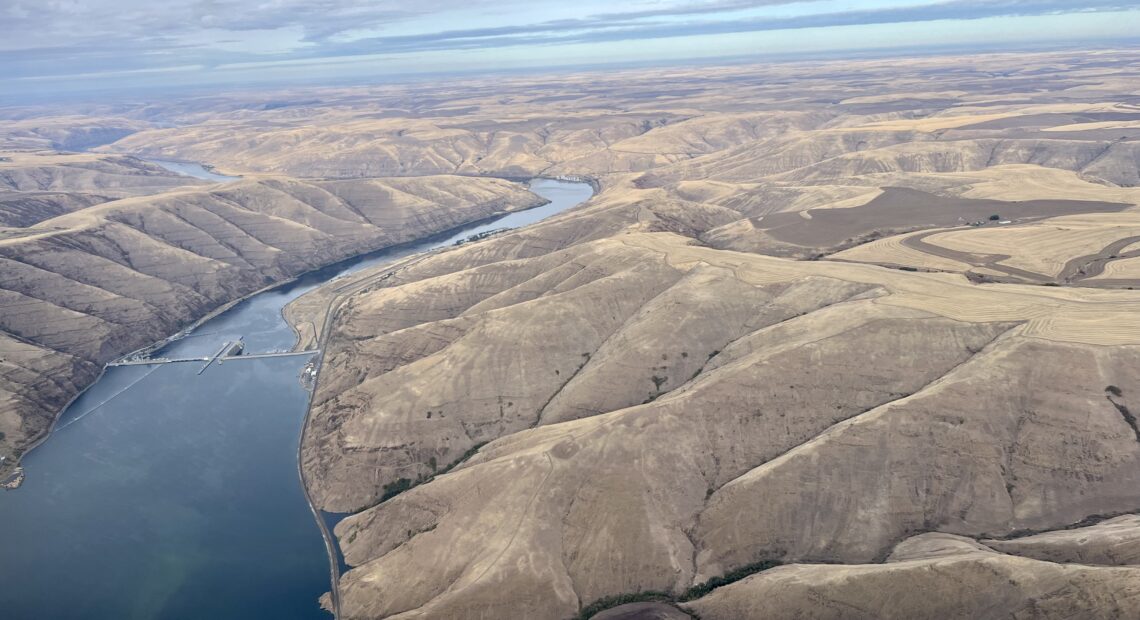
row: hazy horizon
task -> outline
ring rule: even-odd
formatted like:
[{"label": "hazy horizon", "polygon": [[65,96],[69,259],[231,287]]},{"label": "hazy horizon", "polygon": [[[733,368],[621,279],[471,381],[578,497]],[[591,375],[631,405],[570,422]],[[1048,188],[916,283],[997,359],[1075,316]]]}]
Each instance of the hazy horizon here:
[{"label": "hazy horizon", "polygon": [[595,68],[747,59],[833,57],[845,54],[1041,49],[1139,43],[1132,26],[1140,21],[1140,2],[1109,0],[1075,3],[1052,0],[953,0],[939,3],[910,0],[712,0],[707,1],[653,0],[630,2],[619,11],[595,0],[573,4],[433,0],[414,4],[392,2],[271,0],[252,5],[226,0],[178,0],[155,9],[139,0],[50,2],[36,6],[19,0],[6,8],[0,26],[0,56],[7,70],[0,78],[2,98],[8,103],[56,97],[178,88],[211,89],[260,84],[287,85],[402,80],[421,75],[493,73],[568,68]]}]

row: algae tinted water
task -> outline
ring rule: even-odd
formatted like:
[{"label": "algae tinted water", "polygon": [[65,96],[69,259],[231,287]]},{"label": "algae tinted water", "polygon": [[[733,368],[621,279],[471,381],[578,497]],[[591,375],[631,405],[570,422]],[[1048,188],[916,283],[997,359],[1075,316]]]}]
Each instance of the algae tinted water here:
[{"label": "algae tinted water", "polygon": [[[253,619],[329,618],[317,605],[317,597],[329,589],[327,556],[297,475],[297,449],[308,398],[297,377],[307,358],[293,357],[229,362],[198,375],[199,363],[112,368],[63,414],[52,437],[23,460],[28,477],[20,490],[0,493],[0,617],[67,619]],[[592,194],[587,185],[537,180],[531,188],[552,203],[394,252],[380,252],[307,276],[298,282],[248,299],[160,352],[165,357],[211,356],[224,342],[244,335],[247,353],[292,347],[294,334],[280,316],[280,309],[292,299],[335,275],[455,241],[483,230],[528,224],[578,204]]]}]

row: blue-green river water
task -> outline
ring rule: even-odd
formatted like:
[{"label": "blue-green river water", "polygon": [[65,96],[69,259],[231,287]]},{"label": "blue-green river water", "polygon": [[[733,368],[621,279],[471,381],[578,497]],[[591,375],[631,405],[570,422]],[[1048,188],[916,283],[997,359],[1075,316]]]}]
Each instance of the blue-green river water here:
[{"label": "blue-green river water", "polygon": [[[27,475],[21,489],[0,493],[0,617],[7,619],[312,619],[329,618],[316,601],[329,587],[329,558],[298,479],[297,451],[308,398],[297,377],[307,357],[287,357],[215,364],[199,376],[199,363],[113,367],[63,413],[50,439],[23,459]],[[295,336],[280,314],[286,303],[337,275],[448,244],[484,230],[530,224],[577,205],[592,196],[589,184],[535,179],[530,188],[552,203],[393,251],[375,253],[325,269],[242,302],[155,354],[164,357],[210,356],[226,341],[244,337],[246,354],[293,347]]]}]

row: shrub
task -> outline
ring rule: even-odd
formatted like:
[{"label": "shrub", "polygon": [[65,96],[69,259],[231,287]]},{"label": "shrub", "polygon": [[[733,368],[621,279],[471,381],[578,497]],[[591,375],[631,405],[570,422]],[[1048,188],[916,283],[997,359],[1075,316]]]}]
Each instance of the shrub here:
[{"label": "shrub", "polygon": [[740,567],[724,575],[716,577],[690,588],[678,597],[665,592],[655,591],[640,591],[601,598],[582,608],[574,620],[588,620],[593,616],[605,610],[625,604],[641,602],[660,602],[673,603],[690,601],[701,597],[719,587],[733,583],[752,575],[780,565],[780,561],[766,560]]},{"label": "shrub", "polygon": [[721,576],[712,578],[705,582],[691,587],[680,597],[680,601],[690,601],[702,597],[716,588],[736,582],[754,574],[779,566],[780,562],[772,560],[765,560],[740,567]]},{"label": "shrub", "polygon": [[449,472],[463,462],[475,455],[483,446],[487,445],[488,442],[481,442],[474,445],[458,458],[447,465],[435,474],[437,475],[441,475]]},{"label": "shrub", "polygon": [[429,459],[429,465],[434,471],[430,474],[422,474],[414,480],[406,478],[400,478],[393,482],[383,485],[384,492],[379,501],[379,504],[414,487],[431,481],[437,476],[447,473],[479,451],[488,442],[482,442],[473,446],[457,459],[437,471],[438,463],[434,456]]},{"label": "shrub", "polygon": [[412,486],[412,480],[405,478],[400,478],[392,483],[390,483],[383,485],[384,492],[381,498],[381,502],[385,501],[411,488]]}]

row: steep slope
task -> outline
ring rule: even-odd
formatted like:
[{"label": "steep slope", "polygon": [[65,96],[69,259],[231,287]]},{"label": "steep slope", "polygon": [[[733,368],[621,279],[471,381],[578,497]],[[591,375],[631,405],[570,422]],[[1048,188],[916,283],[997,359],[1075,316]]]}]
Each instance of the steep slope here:
[{"label": "steep slope", "polygon": [[[676,83],[702,85],[650,104],[631,100],[645,83],[610,88],[603,98],[622,113],[596,111],[597,95],[562,94],[594,133],[571,136],[538,105],[527,119],[491,124],[484,116],[511,117],[512,84],[488,98],[479,91],[416,117],[417,155],[478,137],[485,145],[511,135],[515,162],[549,163],[548,172],[592,175],[602,189],[588,206],[533,227],[366,273],[293,304],[289,316],[325,353],[302,448],[303,477],[319,508],[348,515],[334,530],[349,567],[338,583],[340,610],[347,618],[567,617],[641,596],[654,601],[610,614],[676,617],[682,600],[703,617],[761,617],[770,592],[786,593],[772,609],[811,617],[850,612],[905,617],[1006,614],[1065,618],[1093,608],[1107,617],[1135,612],[1131,569],[1058,565],[1132,557],[1128,524],[1082,549],[1064,528],[1140,508],[1134,386],[1140,378],[1140,297],[1118,278],[1101,291],[1085,287],[1135,255],[1135,106],[1127,84],[1136,71],[1114,63],[1085,71],[1082,59],[1023,70],[1005,58],[968,59],[959,73],[936,63],[798,66],[716,74],[706,81],[679,73]],[[629,137],[616,128],[633,112],[667,119]],[[953,601],[981,587],[991,593],[955,607]],[[734,585],[713,589],[770,566],[789,563]],[[468,152],[447,161],[474,171]],[[910,238],[946,244],[932,254]],[[926,587],[936,600],[907,596]],[[171,149],[189,141],[171,134]]]},{"label": "steep slope", "polygon": [[0,189],[16,192],[61,192],[98,195],[117,198],[156,193],[179,187],[208,185],[208,182],[171,172],[155,164],[128,156],[43,152],[28,153],[4,153],[0,159]]},{"label": "steep slope", "polygon": [[1051,562],[1120,566],[1129,565],[1140,565],[1140,515],[1126,515],[1105,520],[1094,525],[1067,530],[1046,532],[1008,539],[981,541],[987,546],[1001,552]]},{"label": "steep slope", "polygon": [[[210,162],[223,168],[310,177],[354,177],[451,173],[508,175],[603,174],[648,171],[658,185],[703,177],[744,184],[788,174],[788,179],[815,180],[840,173],[975,170],[1000,163],[1034,163],[1074,170],[1119,183],[1135,181],[1136,110],[1130,84],[1136,79],[1135,52],[1126,50],[1103,56],[1048,54],[911,59],[904,65],[881,59],[848,59],[841,63],[768,63],[763,65],[657,69],[503,78],[470,78],[442,84],[324,89],[299,102],[292,93],[267,93],[260,102],[245,97],[192,99],[120,112],[150,119],[159,114],[175,126],[140,130],[105,150]],[[912,151],[900,145],[924,143]]]},{"label": "steep slope", "polygon": [[[109,197],[94,194],[67,192],[47,192],[31,191],[9,192],[0,191],[0,228],[25,228],[45,220],[111,200]],[[3,231],[8,235],[19,234],[13,231]]]},{"label": "steep slope", "polygon": [[[1140,384],[1140,294],[1125,287],[1135,253],[1138,53],[1126,51],[872,59],[469,79],[435,83],[189,98],[143,106],[111,105],[82,110],[130,118],[138,131],[100,150],[200,161],[248,175],[242,182],[82,207],[53,202],[50,174],[21,179],[20,187],[40,192],[53,219],[3,233],[5,328],[12,333],[1,395],[32,418],[97,370],[99,361],[142,337],[141,323],[178,326],[233,297],[327,261],[528,201],[504,183],[425,174],[586,176],[600,191],[588,205],[533,226],[340,279],[289,306],[304,347],[320,343],[324,356],[302,445],[302,478],[319,508],[350,513],[334,529],[348,566],[337,588],[344,618],[567,618],[630,599],[651,598],[604,617],[760,617],[1128,617],[1137,615],[1132,517],[1140,506],[1136,385]],[[37,134],[22,120],[0,135],[41,146],[55,130],[81,137],[91,117],[59,115]],[[28,217],[23,203],[10,209],[12,221]]]},{"label": "steep slope", "polygon": [[0,126],[0,150],[38,151],[46,149],[83,150],[111,143],[135,132],[149,127],[149,123],[139,120],[123,118],[113,114],[55,113],[47,106],[35,106],[29,109],[7,108],[0,112],[4,121]]},{"label": "steep slope", "polygon": [[409,180],[364,180],[303,183],[287,179],[267,178],[230,183],[209,189],[183,189],[157,195],[116,200],[46,220],[0,242],[0,345],[4,365],[0,387],[5,405],[0,412],[0,455],[17,456],[50,425],[58,408],[93,378],[105,361],[168,336],[222,305],[269,285],[363,252],[410,241],[509,211],[540,204],[542,199],[505,180],[427,177]]},{"label": "steep slope", "polygon": [[0,152],[0,238],[24,235],[27,231],[11,231],[3,228],[26,228],[49,219],[119,198],[159,193],[182,187],[205,186],[207,182],[173,173],[157,165],[129,156],[64,153],[49,151],[21,152]]},{"label": "steep slope", "polygon": [[[681,592],[706,580],[764,561],[873,562],[910,533],[934,530],[981,536],[1062,526],[1090,515],[1135,510],[1140,444],[1118,406],[1131,406],[1129,392],[1107,399],[1105,388],[1140,381],[1140,298],[1127,290],[1094,296],[1033,287],[982,289],[956,277],[838,264],[793,262],[695,247],[679,236],[625,235],[523,260],[506,260],[432,277],[439,265],[518,243],[513,235],[425,259],[345,301],[335,317],[304,451],[305,474],[318,504],[332,511],[354,510],[385,500],[342,521],[336,531],[351,569],[339,584],[346,617],[473,617],[492,613],[564,618],[593,600],[635,591]],[[487,440],[488,444],[444,475],[438,472]]]},{"label": "steep slope", "polygon": [[926,534],[902,541],[884,564],[843,566],[796,565],[773,569],[722,588],[684,607],[709,620],[746,620],[775,617],[788,618],[798,617],[826,619],[959,618],[999,617],[1055,619],[1077,617],[1106,619],[1136,616],[1140,611],[1140,568],[1057,564],[1002,555],[969,539],[941,534]]}]

